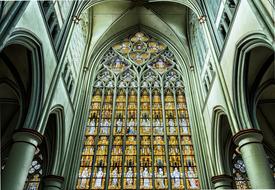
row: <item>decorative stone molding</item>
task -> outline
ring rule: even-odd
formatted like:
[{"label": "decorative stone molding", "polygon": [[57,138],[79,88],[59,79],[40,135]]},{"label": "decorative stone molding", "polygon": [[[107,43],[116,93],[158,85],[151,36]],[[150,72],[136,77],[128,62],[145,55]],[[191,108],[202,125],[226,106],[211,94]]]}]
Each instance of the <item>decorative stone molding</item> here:
[{"label": "decorative stone molding", "polygon": [[64,180],[64,177],[56,175],[46,175],[48,176],[44,176],[42,180],[43,188],[44,189],[55,189],[59,190],[57,189],[62,189],[63,184]]},{"label": "decorative stone molding", "polygon": [[222,175],[217,175],[212,177],[211,180],[214,185],[215,189],[231,189],[232,187],[232,183],[233,179],[232,176],[225,174],[220,174]]},{"label": "decorative stone molding", "polygon": [[36,147],[40,144],[42,143],[44,136],[35,130],[31,129],[23,128],[20,129],[15,131],[13,138],[14,142],[25,142],[31,144]]},{"label": "decorative stone molding", "polygon": [[240,150],[244,145],[252,143],[262,143],[263,137],[263,135],[261,131],[257,129],[246,129],[241,131],[240,131],[233,136],[233,142],[238,146]]},{"label": "decorative stone molding", "polygon": [[221,181],[221,180],[224,181],[224,180],[231,181],[233,180],[232,176],[225,174],[220,174],[222,175],[217,175],[212,177],[211,179],[212,183],[215,183]]}]

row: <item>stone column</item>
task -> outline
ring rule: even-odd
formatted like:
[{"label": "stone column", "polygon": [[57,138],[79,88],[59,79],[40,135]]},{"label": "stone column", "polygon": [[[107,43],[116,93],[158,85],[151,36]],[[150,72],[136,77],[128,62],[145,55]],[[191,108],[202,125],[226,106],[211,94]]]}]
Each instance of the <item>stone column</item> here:
[{"label": "stone column", "polygon": [[220,175],[217,175],[212,177],[211,180],[214,185],[214,188],[217,189],[233,189],[232,184],[232,177],[228,175],[224,174]]},{"label": "stone column", "polygon": [[253,189],[275,189],[275,184],[271,171],[262,142],[263,138],[261,131],[254,129],[247,129],[239,132],[233,136],[233,140],[237,146],[239,146],[240,151],[244,162],[246,167],[247,174],[250,180],[251,185]]},{"label": "stone column", "polygon": [[14,142],[11,148],[9,155],[8,160],[5,166],[4,170],[2,174],[2,181],[1,185],[2,189],[17,190],[22,190],[24,186],[28,173],[30,167],[35,153],[36,147],[42,142],[43,138],[41,134],[36,131],[31,129],[26,129],[24,128],[19,130],[14,133],[13,138]]},{"label": "stone column", "polygon": [[45,190],[61,190],[62,188],[63,183],[64,181],[64,177],[55,175],[48,175],[44,177],[43,176],[42,183],[42,189]]}]

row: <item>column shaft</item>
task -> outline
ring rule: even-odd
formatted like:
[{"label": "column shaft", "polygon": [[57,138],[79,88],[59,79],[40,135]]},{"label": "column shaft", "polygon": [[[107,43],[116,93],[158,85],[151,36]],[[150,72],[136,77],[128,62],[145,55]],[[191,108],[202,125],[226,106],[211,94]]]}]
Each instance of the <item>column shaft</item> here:
[{"label": "column shaft", "polygon": [[5,166],[4,170],[2,174],[2,181],[1,185],[2,189],[18,190],[22,190],[24,186],[28,173],[30,167],[34,156],[37,145],[41,143],[42,141],[42,135],[35,131],[26,129],[16,132],[13,137],[14,143],[11,148],[11,150],[9,154],[8,160]]},{"label": "column shaft", "polygon": [[261,142],[262,142],[263,137],[260,131],[253,129],[247,129],[249,130],[241,131],[234,136],[234,140],[237,145],[239,145],[239,148],[246,167],[247,174],[249,178],[251,185],[253,189],[274,189],[275,185],[274,181],[264,148]]}]

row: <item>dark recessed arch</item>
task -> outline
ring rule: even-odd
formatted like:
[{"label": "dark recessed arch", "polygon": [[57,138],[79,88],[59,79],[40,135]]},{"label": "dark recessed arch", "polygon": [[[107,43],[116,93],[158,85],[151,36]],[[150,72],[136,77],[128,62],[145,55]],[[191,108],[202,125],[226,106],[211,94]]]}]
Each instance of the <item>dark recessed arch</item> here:
[{"label": "dark recessed arch", "polygon": [[240,123],[240,129],[244,129],[253,128],[261,130],[263,134],[263,142],[268,158],[274,159],[275,141],[274,143],[275,135],[275,121],[274,117],[275,103],[275,77],[274,72],[275,64],[274,59],[275,57],[274,48],[272,44],[264,34],[257,33],[255,34],[250,34],[243,38],[237,45],[235,61],[233,71],[233,78],[235,79],[235,83],[233,84],[234,104],[238,119]]},{"label": "dark recessed arch", "polygon": [[65,133],[65,122],[64,109],[62,105],[57,105],[53,107],[52,108],[50,112],[44,133],[46,137],[46,141],[49,147],[51,147],[51,152],[49,166],[50,166],[48,171],[47,171],[49,175],[57,174],[61,175],[60,173],[62,169],[62,159],[64,148],[64,143],[65,137],[64,139]]},{"label": "dark recessed arch", "polygon": [[232,144],[233,144],[232,139],[232,128],[228,118],[228,116],[224,108],[220,106],[216,106],[213,113],[212,126],[213,126],[212,135],[212,147],[214,156],[214,163],[216,163],[216,167],[214,169],[215,175],[219,175],[223,174],[230,175],[231,173],[230,164],[230,160],[231,156],[230,155]]},{"label": "dark recessed arch", "polygon": [[[254,65],[254,71],[256,67],[255,64],[251,63],[251,56],[257,56],[257,51],[252,52],[257,48],[269,50],[272,52],[272,46],[268,39],[264,34],[258,33],[253,33],[255,34],[250,34],[244,37],[238,42],[236,50],[234,63],[233,68],[233,79],[235,79],[232,86],[233,94],[234,105],[238,120],[239,121],[240,129],[251,128],[258,128],[255,125],[254,120],[251,116],[251,109],[251,105],[250,100],[252,98],[247,96],[251,96],[251,89],[248,91],[247,87],[252,86],[252,81],[248,79],[249,77],[249,69]],[[258,60],[257,64],[258,68],[257,70],[261,70],[262,66],[266,64],[263,63],[270,57],[272,53],[265,55],[262,60]],[[250,76],[257,76],[258,72],[254,75],[251,71]],[[257,80],[260,79],[258,75]],[[255,81],[255,79],[252,80]]]},{"label": "dark recessed arch", "polygon": [[[2,155],[8,158],[9,149],[11,145],[13,132],[17,129],[22,128],[29,128],[34,129],[37,127],[43,103],[44,89],[44,73],[43,58],[42,45],[37,37],[29,31],[22,29],[17,29],[13,32],[12,32],[1,50],[0,55],[0,83],[1,115],[0,119],[2,132],[1,137],[1,151]],[[9,98],[13,98],[13,104],[7,104]]]},{"label": "dark recessed arch", "polygon": [[19,28],[12,33],[9,38],[5,46],[7,48],[13,45],[19,45],[25,48],[28,53],[28,57],[27,64],[29,64],[30,74],[31,80],[31,84],[29,87],[30,92],[29,93],[29,108],[26,117],[25,122],[23,128],[31,128],[35,129],[37,127],[40,115],[42,109],[44,94],[44,60],[43,53],[42,44],[37,36],[31,32],[25,29]]}]

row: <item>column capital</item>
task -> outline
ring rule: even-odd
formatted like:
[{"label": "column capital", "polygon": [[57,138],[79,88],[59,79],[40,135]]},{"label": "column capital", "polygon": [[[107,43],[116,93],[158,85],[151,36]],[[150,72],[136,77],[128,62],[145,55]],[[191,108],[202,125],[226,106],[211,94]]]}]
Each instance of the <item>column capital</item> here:
[{"label": "column capital", "polygon": [[26,128],[22,128],[20,129],[15,131],[13,135],[13,138],[14,142],[23,142],[28,143],[36,147],[40,144],[42,143],[44,136],[35,130]]},{"label": "column capital", "polygon": [[220,175],[212,176],[211,181],[212,183],[216,183],[220,181],[229,181],[229,182],[233,181],[233,180],[232,176],[226,174],[222,174]]},{"label": "column capital", "polygon": [[225,174],[220,174],[222,175],[217,175],[212,177],[211,180],[211,181],[214,185],[215,189],[232,189],[232,183],[233,179],[232,176]]},{"label": "column capital", "polygon": [[44,189],[48,189],[46,188],[51,187],[55,189],[62,189],[63,181],[64,183],[64,178],[63,176],[53,175],[47,175],[43,177],[42,182]]},{"label": "column capital", "polygon": [[43,177],[43,181],[55,181],[63,183],[64,181],[64,177],[63,176],[53,175],[47,175]]},{"label": "column capital", "polygon": [[233,136],[233,142],[238,146],[240,150],[244,145],[252,143],[262,143],[263,137],[263,135],[261,131],[257,129],[245,129],[240,131]]}]

